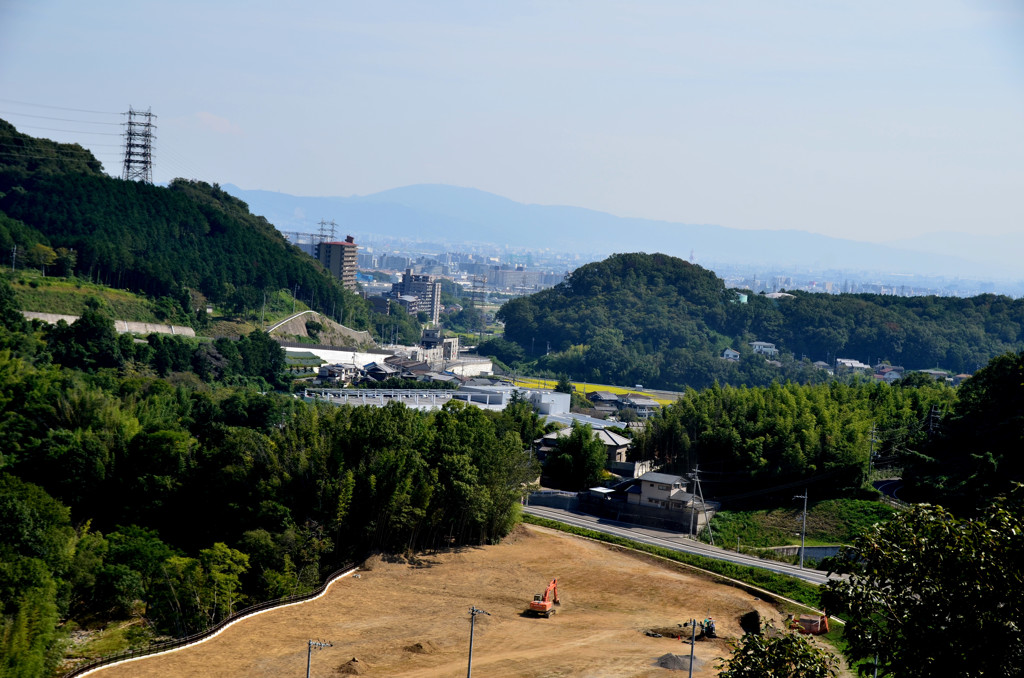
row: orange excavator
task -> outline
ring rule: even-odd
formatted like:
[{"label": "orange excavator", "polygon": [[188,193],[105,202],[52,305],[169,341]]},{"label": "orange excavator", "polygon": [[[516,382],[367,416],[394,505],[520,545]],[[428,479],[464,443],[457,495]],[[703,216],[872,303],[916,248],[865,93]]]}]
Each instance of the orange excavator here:
[{"label": "orange excavator", "polygon": [[530,604],[528,611],[536,616],[543,616],[549,619],[556,611],[553,606],[560,605],[557,589],[557,578],[552,580],[543,594],[536,594]]}]

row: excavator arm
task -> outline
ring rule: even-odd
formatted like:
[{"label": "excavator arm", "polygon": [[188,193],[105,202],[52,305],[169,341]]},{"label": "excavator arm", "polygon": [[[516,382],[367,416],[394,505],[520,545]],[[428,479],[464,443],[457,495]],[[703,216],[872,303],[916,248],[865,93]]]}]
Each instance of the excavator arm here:
[{"label": "excavator arm", "polygon": [[543,594],[538,594],[534,596],[534,600],[530,603],[529,611],[536,615],[542,615],[549,618],[555,611],[552,606],[555,605],[560,605],[557,588],[557,578],[552,580],[546,589]]}]

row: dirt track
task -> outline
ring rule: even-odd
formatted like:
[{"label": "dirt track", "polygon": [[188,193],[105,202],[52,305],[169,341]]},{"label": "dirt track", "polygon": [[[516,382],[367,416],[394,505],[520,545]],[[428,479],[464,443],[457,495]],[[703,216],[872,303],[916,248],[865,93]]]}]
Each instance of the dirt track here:
[{"label": "dirt track", "polygon": [[[717,620],[720,639],[696,643],[696,655],[703,663],[694,676],[716,676],[715,659],[729,653],[726,639],[741,635],[739,617],[752,610],[778,621],[781,617],[772,606],[736,588],[713,584],[672,565],[537,527],[523,525],[504,544],[430,556],[428,567],[381,563],[355,577],[340,580],[318,601],[265,613],[237,624],[218,637],[199,646],[106,669],[92,675],[104,678],[202,676],[303,676],[306,668],[307,639],[333,640],[334,647],[314,652],[311,675],[326,677],[355,672],[367,676],[412,676],[426,678],[463,675],[466,671],[469,634],[469,607],[474,604],[492,615],[477,617],[472,671],[478,676],[681,676],[687,673],[658,667],[655,660],[667,653],[688,655],[690,646],[674,639],[646,637],[644,631],[711,615]],[[558,577],[562,605],[551,619],[524,617],[521,612],[552,577]],[[351,669],[343,669],[354,656],[359,660]]]}]

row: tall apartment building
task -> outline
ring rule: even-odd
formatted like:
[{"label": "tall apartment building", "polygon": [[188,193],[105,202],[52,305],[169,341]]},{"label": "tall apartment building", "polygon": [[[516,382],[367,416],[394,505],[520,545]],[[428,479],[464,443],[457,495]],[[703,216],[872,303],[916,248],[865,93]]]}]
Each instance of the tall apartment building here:
[{"label": "tall apartment building", "polygon": [[411,269],[406,269],[401,282],[392,284],[391,297],[397,299],[404,296],[416,296],[419,301],[418,308],[422,311],[426,311],[429,315],[431,322],[437,323],[439,319],[441,303],[441,283],[434,280],[433,276],[413,274]]},{"label": "tall apartment building", "polygon": [[358,247],[354,240],[353,236],[347,236],[345,241],[329,242],[319,242],[316,248],[316,257],[330,273],[340,280],[345,288],[352,290],[356,290],[356,276],[358,253]]}]

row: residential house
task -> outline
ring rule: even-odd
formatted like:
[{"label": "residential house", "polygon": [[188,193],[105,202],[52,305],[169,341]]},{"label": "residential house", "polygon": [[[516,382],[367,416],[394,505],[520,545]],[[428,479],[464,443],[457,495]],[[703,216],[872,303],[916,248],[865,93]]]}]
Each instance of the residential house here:
[{"label": "residential house", "polygon": [[594,409],[601,415],[606,416],[613,414],[618,411],[620,403],[619,396],[605,391],[596,391],[586,394],[587,399],[594,405]]},{"label": "residential house", "polygon": [[731,361],[739,361],[740,357],[740,353],[734,349],[730,348],[726,348],[722,353],[721,358]]},{"label": "residential house", "polygon": [[759,341],[755,341],[748,344],[752,347],[753,352],[764,356],[773,359],[777,356],[779,352],[774,343]]},{"label": "residential house", "polygon": [[681,510],[688,507],[693,501],[693,494],[687,491],[687,484],[681,476],[672,475],[655,472],[649,472],[640,476],[638,485],[641,491],[627,494],[627,501],[644,506],[652,506],[672,510]]},{"label": "residential house", "polygon": [[870,372],[873,370],[870,366],[855,359],[836,358],[836,365],[835,367],[836,373],[850,372],[855,371]]},{"label": "residential house", "polygon": [[[592,436],[603,444],[606,451],[607,463],[626,462],[627,452],[631,444],[631,440],[615,433],[604,429],[595,429]],[[534,441],[534,449],[539,459],[543,460],[550,453],[557,449],[558,441],[569,436],[572,432],[572,427],[566,427],[550,433]]]},{"label": "residential house", "polygon": [[401,368],[390,365],[385,362],[371,362],[363,367],[364,372],[368,378],[378,382],[382,382],[389,378],[401,376]]},{"label": "residential house", "polygon": [[647,396],[631,393],[620,399],[622,403],[620,409],[628,408],[634,410],[640,419],[647,419],[654,415],[661,406],[658,402]]},{"label": "residential house", "polygon": [[334,364],[330,365],[324,365],[319,367],[316,381],[320,384],[324,385],[329,384],[345,384],[350,383],[359,373],[359,369],[353,364]]},{"label": "residential house", "polygon": [[876,367],[876,370],[874,376],[877,380],[886,382],[891,385],[902,378],[903,374],[903,367],[895,367],[888,365]]},{"label": "residential house", "polygon": [[625,437],[604,429],[599,429],[594,431],[594,437],[603,443],[606,449],[608,462],[625,462],[628,450],[631,445],[631,440]]}]

